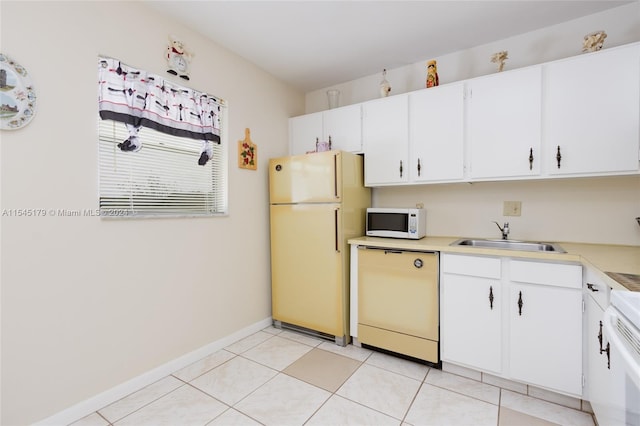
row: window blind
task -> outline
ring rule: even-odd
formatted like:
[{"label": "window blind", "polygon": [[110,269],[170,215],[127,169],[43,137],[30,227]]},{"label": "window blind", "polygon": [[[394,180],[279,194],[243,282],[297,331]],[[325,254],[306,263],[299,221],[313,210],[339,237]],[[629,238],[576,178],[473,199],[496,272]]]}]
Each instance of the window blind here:
[{"label": "window blind", "polygon": [[116,121],[99,119],[99,208],[102,217],[183,216],[209,216],[227,213],[226,153],[224,148],[226,144],[213,143],[212,159],[203,166],[197,164],[201,152],[202,141],[170,135],[144,127],[140,129],[139,135],[143,148],[137,152],[123,152],[116,145],[129,137],[125,124]]}]

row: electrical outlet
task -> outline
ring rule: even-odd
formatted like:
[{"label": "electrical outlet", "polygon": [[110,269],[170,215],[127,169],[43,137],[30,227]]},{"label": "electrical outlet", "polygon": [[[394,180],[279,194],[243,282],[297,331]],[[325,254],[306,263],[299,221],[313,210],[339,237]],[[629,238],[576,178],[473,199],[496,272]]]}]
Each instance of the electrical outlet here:
[{"label": "electrical outlet", "polygon": [[506,216],[521,216],[521,202],[519,201],[504,201],[503,210],[503,215]]},{"label": "electrical outlet", "polygon": [[422,203],[416,203],[416,208],[418,209],[422,209],[424,208],[424,204]]}]

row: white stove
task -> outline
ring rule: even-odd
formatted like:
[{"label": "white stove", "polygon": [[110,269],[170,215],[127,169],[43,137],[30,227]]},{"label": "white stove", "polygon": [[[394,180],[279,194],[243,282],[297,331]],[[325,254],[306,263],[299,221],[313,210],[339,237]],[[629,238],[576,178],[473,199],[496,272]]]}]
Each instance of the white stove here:
[{"label": "white stove", "polygon": [[610,303],[633,324],[636,330],[640,330],[640,292],[619,290],[612,290],[610,297],[611,298]]}]

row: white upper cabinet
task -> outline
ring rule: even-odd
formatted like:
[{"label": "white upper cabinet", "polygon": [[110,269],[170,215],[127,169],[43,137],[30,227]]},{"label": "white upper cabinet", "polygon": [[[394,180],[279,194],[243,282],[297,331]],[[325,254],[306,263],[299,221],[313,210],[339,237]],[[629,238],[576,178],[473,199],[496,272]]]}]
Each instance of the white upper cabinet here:
[{"label": "white upper cabinet", "polygon": [[362,103],[363,113],[363,125],[362,130],[365,153],[365,185],[370,186],[407,183],[409,174],[408,169],[408,95],[398,95]]},{"label": "white upper cabinet", "polygon": [[325,142],[331,139],[333,150],[341,150],[356,153],[362,152],[362,109],[360,104],[355,104],[325,111],[324,114],[323,138]]},{"label": "white upper cabinet", "polygon": [[331,137],[332,149],[365,154],[365,185],[377,186],[467,181],[485,181],[635,174],[640,173],[640,42],[547,63],[485,76],[302,116],[290,118],[290,153],[294,155],[314,151],[316,140],[327,142]]},{"label": "white upper cabinet", "polygon": [[548,174],[555,175],[616,173],[621,172],[635,172],[639,170],[640,115],[640,45],[634,45],[608,49],[544,65],[544,127],[546,151],[545,163]]},{"label": "white upper cabinet", "polygon": [[319,112],[291,118],[289,120],[289,133],[290,155],[299,155],[316,149],[316,140],[322,140],[323,124],[323,113]]},{"label": "white upper cabinet", "polygon": [[540,175],[541,119],[541,67],[531,67],[522,69],[499,73],[469,81],[468,112],[468,139],[470,155],[470,179],[487,179],[522,177]]},{"label": "white upper cabinet", "polygon": [[328,142],[331,138],[332,150],[341,150],[356,153],[362,152],[362,135],[361,104],[356,104],[325,111],[291,118],[289,122],[290,140],[290,155],[299,155],[316,149],[316,139],[320,142]]},{"label": "white upper cabinet", "polygon": [[464,133],[464,83],[457,83],[420,90],[409,94],[409,181],[416,183],[425,182],[454,181],[464,179],[464,157],[463,153]]}]

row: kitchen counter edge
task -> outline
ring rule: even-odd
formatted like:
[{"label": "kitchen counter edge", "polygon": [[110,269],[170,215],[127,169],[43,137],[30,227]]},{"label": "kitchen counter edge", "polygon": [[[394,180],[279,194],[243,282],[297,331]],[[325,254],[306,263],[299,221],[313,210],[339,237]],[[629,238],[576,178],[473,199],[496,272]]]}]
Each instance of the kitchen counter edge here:
[{"label": "kitchen counter edge", "polygon": [[448,253],[534,259],[547,261],[576,262],[588,267],[598,273],[600,279],[613,289],[618,290],[627,290],[622,285],[608,276],[604,272],[616,272],[640,275],[640,246],[633,246],[560,242],[557,242],[567,253],[533,252],[499,249],[492,249],[449,245],[461,237],[426,237],[419,240],[407,240],[364,236],[347,240],[349,244],[402,250],[433,251]]}]

